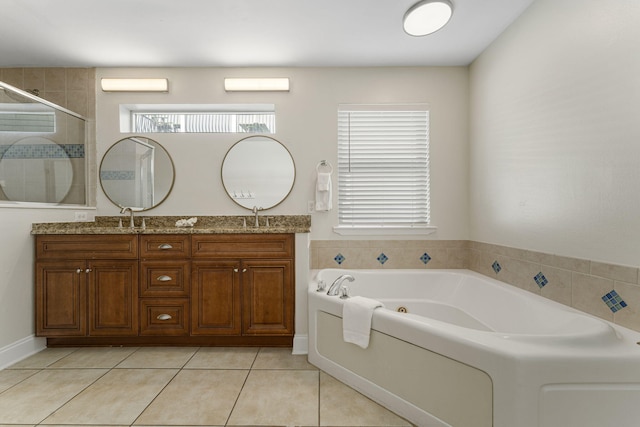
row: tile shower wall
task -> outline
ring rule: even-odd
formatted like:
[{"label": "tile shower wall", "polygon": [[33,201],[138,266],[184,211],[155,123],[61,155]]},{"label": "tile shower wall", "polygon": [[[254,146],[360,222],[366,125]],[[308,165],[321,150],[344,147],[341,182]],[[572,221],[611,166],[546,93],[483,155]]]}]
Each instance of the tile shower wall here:
[{"label": "tile shower wall", "polygon": [[611,264],[471,241],[363,240],[316,240],[311,242],[310,263],[312,269],[335,268],[369,269],[420,268],[434,269],[445,268],[466,268],[623,326],[640,331],[640,276],[638,267]]},{"label": "tile shower wall", "polygon": [[[87,204],[95,206],[95,192],[91,189],[96,188],[97,183],[95,178],[96,162],[94,153],[95,149],[95,118],[96,114],[95,75],[95,68],[0,68],[0,80],[8,84],[31,93],[81,115],[87,118],[87,146],[81,148],[83,152],[81,156],[69,154],[74,171],[83,171],[82,176],[78,176],[76,181],[83,184],[73,184],[66,199],[83,203],[85,195],[84,183],[86,179],[84,173],[84,156],[88,158],[87,167],[87,173],[89,190]],[[79,147],[72,149],[77,151]]]}]

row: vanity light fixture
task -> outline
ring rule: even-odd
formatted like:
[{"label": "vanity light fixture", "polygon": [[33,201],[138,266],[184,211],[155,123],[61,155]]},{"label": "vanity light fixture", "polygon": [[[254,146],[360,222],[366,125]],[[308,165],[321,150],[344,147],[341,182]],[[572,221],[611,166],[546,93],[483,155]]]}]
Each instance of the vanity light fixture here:
[{"label": "vanity light fixture", "polygon": [[403,21],[404,32],[412,36],[423,36],[434,33],[444,27],[449,21],[453,12],[453,4],[448,0],[423,0],[413,5],[405,14]]},{"label": "vanity light fixture", "polygon": [[239,91],[290,91],[289,78],[224,78],[224,87],[226,92]]},{"label": "vanity light fixture", "polygon": [[168,79],[164,78],[101,78],[101,87],[104,92],[168,92]]}]

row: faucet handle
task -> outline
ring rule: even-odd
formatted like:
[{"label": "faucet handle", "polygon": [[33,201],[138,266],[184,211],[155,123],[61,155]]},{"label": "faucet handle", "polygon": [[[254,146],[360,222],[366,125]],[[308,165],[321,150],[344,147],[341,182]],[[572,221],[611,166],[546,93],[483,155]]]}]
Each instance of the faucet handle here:
[{"label": "faucet handle", "polygon": [[270,219],[273,219],[273,217],[271,217],[267,216],[266,219],[266,227],[270,227]]},{"label": "faucet handle", "polygon": [[343,285],[340,290],[340,299],[346,299],[350,297],[349,294],[349,289],[347,285]]}]

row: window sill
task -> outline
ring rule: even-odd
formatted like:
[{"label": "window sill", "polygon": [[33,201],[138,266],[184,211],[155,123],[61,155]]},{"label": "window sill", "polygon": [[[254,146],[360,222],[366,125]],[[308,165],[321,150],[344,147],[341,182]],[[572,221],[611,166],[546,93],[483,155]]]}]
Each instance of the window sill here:
[{"label": "window sill", "polygon": [[428,235],[437,231],[437,226],[431,226],[402,227],[394,226],[336,226],[332,228],[334,232],[341,235]]}]

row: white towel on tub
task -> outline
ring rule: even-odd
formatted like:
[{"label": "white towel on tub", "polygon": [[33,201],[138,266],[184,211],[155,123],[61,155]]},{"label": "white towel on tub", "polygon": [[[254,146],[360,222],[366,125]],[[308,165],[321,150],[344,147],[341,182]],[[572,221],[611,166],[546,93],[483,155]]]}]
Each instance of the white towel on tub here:
[{"label": "white towel on tub", "polygon": [[380,301],[360,296],[356,296],[345,299],[343,306],[343,341],[355,344],[365,349],[368,347],[370,334],[372,316],[375,309],[384,306]]}]

